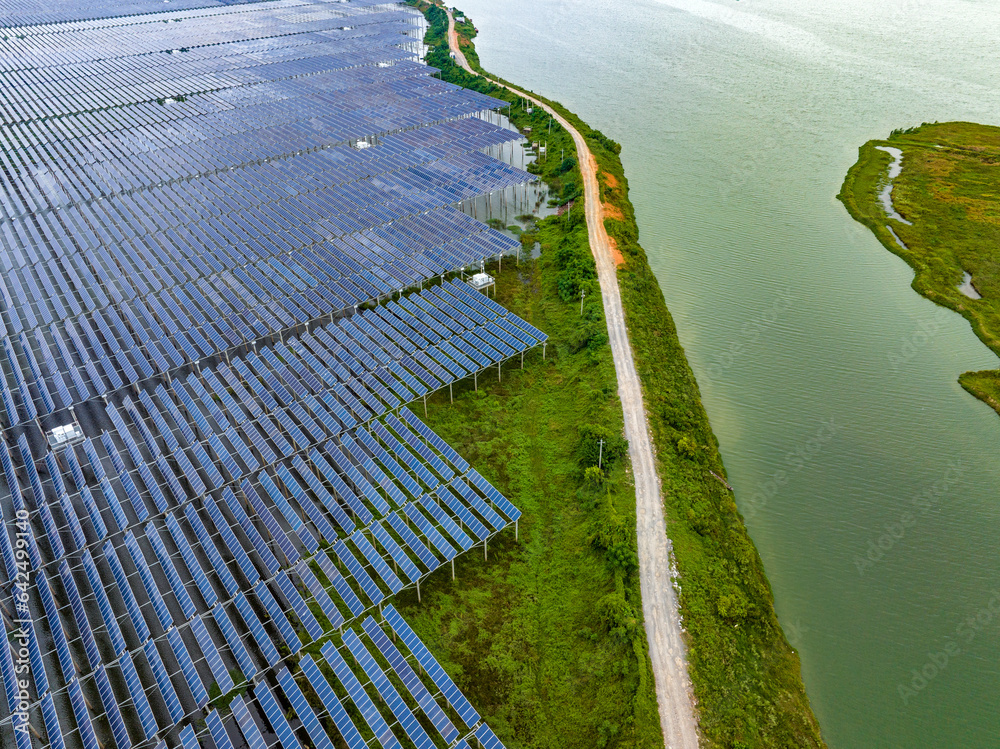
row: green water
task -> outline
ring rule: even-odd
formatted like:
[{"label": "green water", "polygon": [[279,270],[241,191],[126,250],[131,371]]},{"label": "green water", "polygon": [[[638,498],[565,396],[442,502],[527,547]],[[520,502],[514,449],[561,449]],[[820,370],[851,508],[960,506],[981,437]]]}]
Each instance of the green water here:
[{"label": "green water", "polygon": [[812,3],[789,0],[702,1],[462,0],[481,32],[477,44],[484,67],[558,100],[621,143],[642,237],[698,379],[736,494],[773,586],[780,619],[801,656],[808,693],[830,747],[1000,747],[1000,596],[1000,522],[1000,418],[957,386],[958,373],[999,364],[962,319],[931,304],[908,288],[913,273],[852,220],[834,197],[862,142],[923,121],[962,119],[1000,124],[999,5],[961,0]]}]

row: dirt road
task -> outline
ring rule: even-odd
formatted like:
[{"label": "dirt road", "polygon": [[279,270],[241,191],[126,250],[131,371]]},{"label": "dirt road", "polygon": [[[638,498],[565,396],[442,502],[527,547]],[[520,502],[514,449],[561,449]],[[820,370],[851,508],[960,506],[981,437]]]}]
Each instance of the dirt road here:
[{"label": "dirt road", "polygon": [[[638,550],[643,611],[665,744],[668,749],[698,749],[698,738],[693,696],[688,675],[685,649],[681,634],[676,596],[671,580],[670,543],[667,537],[658,476],[643,403],[642,392],[629,341],[609,238],[606,232],[597,176],[597,164],[584,139],[572,125],[547,105],[517,89],[505,86],[511,91],[530,100],[553,116],[571,135],[574,141],[584,181],[585,208],[590,247],[595,258],[625,420],[625,432],[634,473],[636,493]],[[474,74],[459,46],[453,17],[449,9],[448,43],[457,63],[469,72]]]}]

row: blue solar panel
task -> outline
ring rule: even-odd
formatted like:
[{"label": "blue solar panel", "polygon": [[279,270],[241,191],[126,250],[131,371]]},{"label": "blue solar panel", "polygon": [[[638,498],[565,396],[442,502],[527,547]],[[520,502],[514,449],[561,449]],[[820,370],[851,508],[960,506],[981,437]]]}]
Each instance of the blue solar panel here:
[{"label": "blue solar panel", "polygon": [[92,722],[78,681],[75,677],[68,683],[68,692],[71,704],[79,730],[80,736],[84,749],[99,749],[99,745],[94,731]]},{"label": "blue solar panel", "polygon": [[286,697],[290,701],[295,712],[299,719],[305,727],[316,749],[333,749],[333,744],[292,676],[286,667],[277,672],[278,681]]},{"label": "blue solar panel", "polygon": [[300,744],[286,718],[282,709],[277,702],[266,683],[261,683],[254,687],[254,695],[263,709],[267,719],[284,749],[303,749]]},{"label": "blue solar panel", "polygon": [[366,525],[373,519],[373,515],[353,491],[347,485],[337,472],[315,448],[309,451],[310,459],[323,475],[337,494],[350,508],[358,518],[361,524]]},{"label": "blue solar panel", "polygon": [[340,560],[347,568],[351,575],[358,583],[374,606],[382,601],[385,595],[346,545],[343,540],[338,540],[332,547]]},{"label": "blue solar panel", "polygon": [[487,537],[490,533],[488,529],[479,521],[463,503],[459,497],[447,487],[441,487],[435,494],[459,519],[465,528],[469,529],[481,540]]},{"label": "blue solar panel", "polygon": [[410,693],[438,731],[449,744],[457,737],[458,731],[403,656],[373,619],[369,617],[362,624],[364,630],[390,665]]},{"label": "blue solar panel", "polygon": [[192,504],[186,504],[185,509],[185,516],[197,536],[199,543],[211,562],[213,568],[230,596],[234,596],[239,592],[239,588],[214,542]]},{"label": "blue solar panel", "polygon": [[100,666],[94,671],[99,693],[105,709],[105,713],[111,727],[113,736],[118,749],[128,749],[132,744],[127,731],[115,696],[103,666]]},{"label": "blue solar panel", "polygon": [[149,739],[157,733],[158,728],[143,687],[130,654],[126,652],[119,655],[119,665],[121,669],[134,706],[139,716],[145,737]]},{"label": "blue solar panel", "polygon": [[91,668],[96,668],[101,662],[101,657],[88,620],[82,600],[67,561],[63,560],[58,567],[59,575],[70,602],[71,607]]},{"label": "blue solar panel", "polygon": [[[311,685],[318,695],[323,705],[329,713],[342,737],[350,749],[367,749],[367,745],[360,733],[330,685],[318,667],[309,655],[304,655],[299,664]],[[325,643],[324,650],[333,646],[329,643]]]},{"label": "blue solar panel", "polygon": [[262,652],[268,664],[272,666],[276,665],[280,657],[273,643],[244,594],[240,593],[234,598],[234,602],[241,617],[249,630],[258,647]]},{"label": "blue solar panel", "polygon": [[403,509],[404,514],[411,520],[437,550],[449,560],[453,559],[458,553],[454,546],[438,531],[424,514],[418,508],[414,503],[406,505]]},{"label": "blue solar panel", "polygon": [[229,705],[235,717],[240,730],[247,741],[248,749],[266,749],[266,744],[262,736],[260,731],[241,696],[237,695]]},{"label": "blue solar panel", "polygon": [[280,566],[261,536],[252,523],[232,491],[228,487],[222,491],[228,506],[246,535],[250,540],[253,547],[270,573],[274,574],[279,570]]},{"label": "blue solar panel", "polygon": [[138,571],[143,586],[151,602],[162,627],[166,629],[173,624],[173,617],[165,603],[140,548],[131,531],[127,531],[124,537],[126,547]]},{"label": "blue solar panel", "polygon": [[418,749],[431,749],[434,744],[370,653],[352,629],[344,632],[344,643],[352,653],[408,736]]},{"label": "blue solar panel", "polygon": [[200,648],[222,694],[227,694],[233,689],[235,685],[224,663],[217,647],[207,629],[202,618],[198,617],[191,621],[191,630],[194,634]]},{"label": "blue solar panel", "polygon": [[41,701],[42,714],[50,749],[66,749],[58,716],[51,693],[46,693]]},{"label": "blue solar panel", "polygon": [[92,590],[96,598],[114,651],[119,657],[126,649],[126,645],[119,626],[114,611],[106,594],[104,586],[89,550],[85,550],[81,558],[82,564]]},{"label": "blue solar panel", "polygon": [[153,549],[162,570],[184,614],[186,620],[195,616],[197,610],[176,569],[156,528],[150,523],[144,527],[146,537]]},{"label": "blue solar panel", "polygon": [[209,728],[210,734],[216,746],[216,749],[233,749],[233,744],[222,720],[217,711],[214,709],[209,711],[206,717],[206,721]]},{"label": "blue solar panel", "polygon": [[257,669],[244,644],[240,638],[224,608],[221,604],[217,604],[211,611],[213,617],[235,658],[245,678],[250,679],[257,673]]},{"label": "blue solar panel", "polygon": [[284,612],[266,586],[265,582],[261,581],[254,588],[257,597],[278,629],[286,645],[295,653],[300,650],[302,643],[295,629],[286,617]]},{"label": "blue solar panel", "polygon": [[183,749],[200,749],[200,746],[197,740],[193,726],[188,725],[180,731],[179,737]]},{"label": "blue solar panel", "polygon": [[[352,532],[357,527],[323,485],[321,480],[316,476],[300,456],[296,456],[292,462],[293,466],[315,496],[319,498],[323,505],[330,513],[341,528],[348,533]],[[327,541],[332,542],[336,535],[335,533],[327,538]]]},{"label": "blue solar panel", "polygon": [[197,704],[202,707],[208,703],[208,695],[185,643],[181,635],[176,628],[172,627],[166,631],[167,640],[179,664],[186,682]]},{"label": "blue solar panel", "polygon": [[255,584],[260,578],[259,573],[233,532],[231,527],[218,506],[212,498],[205,498],[204,504],[213,523],[222,537],[227,547],[236,559],[241,570],[251,585]]},{"label": "blue solar panel", "polygon": [[468,477],[472,484],[476,486],[487,498],[507,516],[510,522],[516,521],[520,517],[521,512],[475,470],[471,468],[468,472]]},{"label": "blue solar panel", "polygon": [[423,563],[428,567],[428,571],[432,571],[438,567],[441,562],[433,552],[429,550],[416,534],[397,513],[391,513],[386,518],[390,525],[403,540],[407,547],[414,552]]},{"label": "blue solar panel", "polygon": [[485,749],[505,749],[502,743],[493,732],[486,724],[482,724],[475,732],[475,736]]},{"label": "blue solar panel", "polygon": [[322,571],[341,598],[349,608],[353,617],[358,615],[366,608],[347,581],[338,570],[329,556],[325,553],[318,553],[315,558]]},{"label": "blue solar panel", "polygon": [[499,530],[506,526],[507,522],[497,513],[477,494],[473,491],[469,485],[459,478],[456,478],[448,485],[457,493],[487,521],[495,530]]},{"label": "blue solar panel", "polygon": [[314,640],[320,639],[324,633],[323,629],[315,618],[301,594],[285,572],[281,571],[275,577],[275,581],[286,600],[305,629]]},{"label": "blue solar panel", "polygon": [[344,618],[326,591],[304,561],[300,561],[296,567],[296,572],[311,594],[315,599],[331,624],[332,628],[337,628],[344,622]]},{"label": "blue solar panel", "polygon": [[402,568],[408,579],[412,582],[416,581],[421,575],[418,568],[381,523],[374,523],[369,529],[382,546],[389,554],[392,558],[395,564]]},{"label": "blue solar panel", "polygon": [[[252,485],[245,481],[241,485],[242,492],[249,502],[257,516],[263,523],[267,532],[283,554],[289,565],[300,558],[300,554],[286,533]],[[261,474],[261,480],[265,480],[265,474]]]},{"label": "blue solar panel", "polygon": [[474,726],[480,719],[479,715],[423,643],[398,613],[391,604],[383,609],[383,616],[413,655],[424,670],[439,689],[467,726]]},{"label": "blue solar panel", "polygon": [[375,549],[362,531],[358,530],[349,538],[390,589],[392,593],[396,593],[403,587],[402,583],[383,558]]},{"label": "blue solar panel", "polygon": [[126,608],[140,641],[144,642],[150,638],[150,632],[130,586],[114,547],[111,541],[107,541],[102,547],[105,558],[112,570],[118,589],[124,600]]},{"label": "blue solar panel", "polygon": [[469,464],[452,448],[407,409],[404,407],[399,411],[403,418],[420,436],[426,440],[454,466],[461,472],[469,470]]}]

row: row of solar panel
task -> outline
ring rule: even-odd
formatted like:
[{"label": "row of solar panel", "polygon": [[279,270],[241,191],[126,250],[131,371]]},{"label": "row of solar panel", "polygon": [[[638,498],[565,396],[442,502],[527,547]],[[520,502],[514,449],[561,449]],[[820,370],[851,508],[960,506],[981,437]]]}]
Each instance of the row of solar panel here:
[{"label": "row of solar panel", "polygon": [[[205,174],[185,185],[159,184],[154,192],[132,192],[95,204],[89,198],[68,209],[36,221],[15,220],[0,224],[0,234],[5,248],[2,261],[7,272],[28,267],[51,265],[54,258],[79,264],[78,256],[103,245],[113,252],[120,243],[143,236],[162,236],[161,242],[174,253],[192,254],[185,243],[198,240],[187,227],[201,227],[220,221],[231,228],[244,213],[262,211],[266,215],[230,231],[239,235],[223,238],[244,247],[263,230],[276,231],[297,229],[311,234],[306,244],[331,236],[308,228],[329,220],[331,211],[351,214],[385,194],[385,189],[375,190],[370,181],[374,177],[516,140],[519,136],[473,117],[425,127],[418,131],[428,142],[418,150],[393,134],[380,139],[378,147],[361,150],[341,145],[322,149],[291,160],[266,161],[223,175]],[[194,210],[191,200],[210,203],[204,210]],[[274,147],[282,153],[295,153],[276,140]],[[159,183],[171,181],[156,174]]]},{"label": "row of solar panel", "polygon": [[[443,122],[415,131],[392,134],[395,128],[383,117],[374,125],[374,111],[359,113],[363,120],[345,124],[348,115],[341,110],[335,114],[316,117],[306,110],[300,119],[270,125],[255,120],[256,129],[240,128],[234,134],[213,133],[212,138],[199,138],[200,131],[188,132],[188,142],[155,148],[143,143],[146,153],[130,153],[117,138],[88,137],[54,146],[29,147],[5,153],[8,171],[20,185],[10,199],[36,194],[53,208],[133,191],[236,167],[247,169],[234,177],[242,189],[234,198],[244,208],[289,200],[289,194],[314,190],[321,179],[329,183],[356,181],[432,159],[445,158],[459,152],[475,150],[518,139],[511,131],[495,128],[476,118]],[[28,264],[37,253],[26,240],[38,241],[29,227],[15,220],[0,236],[11,249],[12,259],[18,266]],[[335,148],[334,153],[294,160],[301,176],[304,166],[314,160],[317,173],[305,181],[298,175],[279,175],[264,164],[287,155]],[[373,131],[374,127],[384,128],[378,148],[361,150],[336,145]],[[49,222],[45,237],[59,254],[74,251],[72,245],[58,239],[58,223]],[[39,186],[39,177],[30,164],[45,163],[52,181]],[[28,215],[38,201],[20,202],[20,215]],[[139,231],[156,232],[156,223],[145,225],[129,221]],[[453,111],[465,97],[447,91]],[[114,145],[120,152],[112,157],[101,152]],[[289,181],[288,190],[268,188]],[[29,244],[28,256],[21,255],[20,245]],[[120,200],[129,211],[134,201]],[[197,193],[200,187],[195,183],[189,189]],[[98,146],[107,139],[112,145]],[[168,214],[161,220],[174,221]],[[467,104],[478,107],[478,100]]]},{"label": "row of solar panel", "polygon": [[[120,305],[125,320],[112,307],[49,326],[47,332],[35,329],[31,337],[22,332],[17,338],[19,349],[8,339],[2,340],[8,367],[1,391],[8,424],[13,425],[35,418],[38,412],[49,413],[143,381],[160,373],[168,374],[210,356],[257,342],[261,338],[307,322],[368,298],[369,294],[387,294],[404,284],[391,276],[394,284],[366,271],[338,280],[329,275],[336,272],[329,253],[313,252],[262,265],[266,272],[254,266],[219,275],[217,283],[189,284]],[[505,248],[498,232],[449,242],[432,256],[426,251],[421,257],[423,267],[441,271],[456,262],[466,262]],[[453,220],[449,232],[462,232],[467,225],[459,212],[451,211],[434,214],[436,218]],[[369,249],[392,247],[385,239],[394,235],[384,232],[362,238]],[[341,291],[346,300],[329,290],[331,286]]]},{"label": "row of solar panel", "polygon": [[[184,46],[203,46],[224,41],[236,41],[337,28],[335,24],[357,26],[382,22],[378,14],[365,11],[351,13],[352,4],[341,7],[330,3],[315,3],[308,7],[310,13],[298,15],[286,12],[289,4],[270,4],[209,13],[187,12],[170,13],[169,21],[186,22],[179,26],[167,25],[164,29],[157,26],[163,18],[152,16],[135,19],[126,24],[89,24],[75,29],[69,28],[58,34],[30,34],[14,35],[0,42],[0,69],[14,69],[46,63],[50,65],[90,60],[107,53],[101,50],[113,49],[118,56],[147,54]],[[121,25],[128,25],[129,34],[121,34]],[[403,18],[404,12],[396,11]]]},{"label": "row of solar panel", "polygon": [[[204,691],[208,683],[202,684],[197,677],[197,672],[177,631],[174,627],[175,622],[158,589],[136,538],[127,532],[124,539],[129,555],[136,566],[144,589],[160,625],[166,630],[168,642],[182,668],[191,691],[200,705],[207,700]],[[197,586],[202,592],[211,591],[205,598],[206,607],[212,607],[211,612],[230,645],[244,674],[249,678],[252,674],[252,659],[240,654],[239,640],[226,632],[232,628],[228,624],[223,610],[216,607],[218,601],[187,541],[172,515],[168,514],[166,524]],[[194,606],[160,537],[147,526],[147,538],[175,596],[189,618],[195,616]],[[131,592],[128,577],[124,572],[116,550],[110,542],[106,542],[102,550],[115,574],[119,589],[125,597],[124,602],[140,640],[149,638],[149,630]],[[272,582],[277,582],[279,590],[312,637],[317,638],[325,634],[292,582],[274,563]],[[60,577],[69,595],[78,627],[84,640],[85,650],[91,660],[90,666],[100,662],[100,657],[66,562],[60,562]],[[114,618],[113,610],[103,593],[100,578],[90,559],[90,551],[86,550],[83,557],[84,568],[95,593],[115,648],[116,656],[120,658],[124,651],[124,642]],[[344,542],[339,540],[333,548],[340,560],[352,573],[356,582],[360,584],[373,604],[380,602],[384,596]],[[213,676],[220,686],[231,685],[219,658],[217,650],[200,619],[190,619],[193,632]],[[295,569],[308,590],[312,592],[323,611],[329,616],[331,627],[340,626],[344,620],[323,588],[305,565],[299,560]],[[297,653],[300,642],[296,633],[274,602],[273,597],[266,589],[262,589],[263,581],[257,581],[255,592],[270,613],[291,651]],[[346,584],[328,557],[321,553],[317,558],[320,569],[326,574],[351,610],[351,617],[360,614],[365,608]],[[401,585],[365,537],[357,532],[350,540],[372,565],[382,579],[388,583],[392,592],[397,592]],[[393,561],[406,569],[414,566],[382,527],[373,532],[378,541],[392,553]],[[76,672],[68,650],[60,647],[60,639],[67,640],[64,635],[55,639],[62,669],[68,681]],[[253,534],[250,524],[232,495],[227,495],[227,503],[245,529]],[[260,517],[270,512],[251,488],[245,485],[244,490]],[[205,537],[205,532],[191,505],[185,508],[200,541]],[[212,519],[220,529],[227,526],[218,519],[222,516],[217,508],[208,510]],[[453,493],[448,505],[464,511],[463,522],[468,522],[470,517],[467,507],[459,508]],[[237,605],[251,630],[255,629],[253,616],[249,616],[237,599]],[[450,533],[455,533],[454,522],[443,516],[438,507],[435,517],[451,525]],[[406,417],[424,433],[434,435],[407,412]],[[414,511],[411,516],[419,527],[427,523],[427,517],[415,518],[421,513]],[[490,487],[493,496],[501,498],[503,511],[511,512],[513,508]],[[264,523],[274,534],[273,540],[284,533],[271,523]],[[426,538],[437,539],[435,543],[440,544],[443,540],[432,527]],[[477,474],[471,474],[477,486],[488,486]],[[58,611],[49,610],[50,623],[58,620]],[[152,664],[156,657],[150,655],[148,641],[145,646],[147,655]],[[258,540],[255,545],[259,554],[262,550],[263,541]],[[482,500],[475,496],[476,508],[484,507]],[[272,499],[278,496],[276,489],[269,489]],[[466,497],[475,495],[463,485]],[[415,538],[412,532],[404,531],[402,536]],[[168,706],[177,701],[165,695]],[[283,511],[288,518],[293,514],[289,508]],[[488,508],[484,516],[497,515]],[[417,545],[427,553],[426,549],[418,540]],[[46,674],[42,666],[36,673]],[[279,542],[280,548],[289,548]],[[210,500],[205,503],[213,507]],[[227,592],[234,593],[232,587]]]}]

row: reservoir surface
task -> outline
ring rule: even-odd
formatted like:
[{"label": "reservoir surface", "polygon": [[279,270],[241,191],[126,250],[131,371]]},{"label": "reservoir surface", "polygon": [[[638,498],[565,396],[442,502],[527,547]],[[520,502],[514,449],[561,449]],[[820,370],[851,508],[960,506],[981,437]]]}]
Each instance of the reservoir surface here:
[{"label": "reservoir surface", "polygon": [[777,611],[790,641],[800,652],[807,692],[831,748],[1000,747],[1000,417],[957,385],[960,372],[999,366],[962,318],[923,299],[911,289],[912,271],[850,217],[835,197],[861,143],[925,121],[967,120],[1000,125],[1000,70],[994,44],[1000,37],[1000,5],[962,0],[812,3],[795,0],[504,0],[463,0],[460,6],[477,23],[479,56],[487,69],[561,102],[621,144],[644,246],[665,294],[699,383],[737,498],[774,589]]}]

